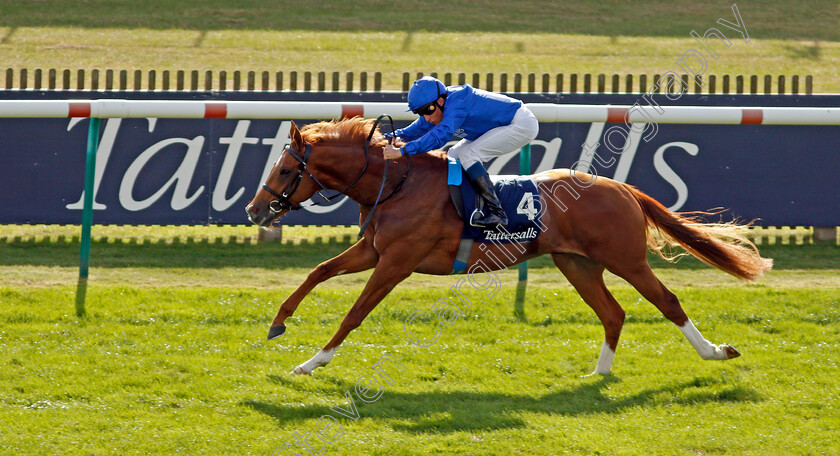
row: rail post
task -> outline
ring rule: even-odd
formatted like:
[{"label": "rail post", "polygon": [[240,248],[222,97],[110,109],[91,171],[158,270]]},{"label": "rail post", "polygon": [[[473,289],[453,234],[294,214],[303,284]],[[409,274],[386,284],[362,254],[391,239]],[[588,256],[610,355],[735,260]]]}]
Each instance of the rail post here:
[{"label": "rail post", "polygon": [[91,229],[93,213],[93,198],[96,160],[100,126],[100,119],[91,117],[89,125],[87,144],[84,189],[84,196],[82,218],[82,229],[80,255],[80,266],[79,279],[88,279],[89,269],[91,234]]},{"label": "rail post", "polygon": [[[520,166],[519,175],[528,175],[531,171],[531,145],[529,144],[523,146],[520,152]],[[525,261],[519,264],[519,282],[527,281],[528,271],[528,262]]]},{"label": "rail post", "polygon": [[[528,274],[528,262],[526,261],[519,264],[518,271],[518,278],[515,302],[515,307],[514,312],[517,318],[524,321],[526,319],[524,311],[524,302],[526,293]],[[519,175],[527,175],[531,173],[531,145],[527,144],[520,149],[520,164]]]},{"label": "rail post", "polygon": [[90,117],[87,142],[82,221],[82,228],[80,252],[80,265],[76,299],[76,306],[77,316],[81,317],[85,315],[85,302],[90,259],[91,237],[91,230],[93,214],[93,199],[96,157],[98,146],[100,126],[100,118]]}]

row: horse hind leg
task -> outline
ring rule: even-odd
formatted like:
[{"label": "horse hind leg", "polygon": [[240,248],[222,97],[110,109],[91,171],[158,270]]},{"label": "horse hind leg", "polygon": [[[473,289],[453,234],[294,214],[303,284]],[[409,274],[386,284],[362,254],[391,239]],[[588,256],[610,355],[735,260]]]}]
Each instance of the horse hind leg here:
[{"label": "horse hind leg", "polygon": [[603,324],[605,336],[595,370],[592,374],[600,374],[605,375],[610,373],[615,353],[625,317],[625,312],[606,287],[603,278],[604,267],[590,259],[574,254],[559,253],[551,255],[555,264],[579,293],[583,299],[595,312]]},{"label": "horse hind leg", "polygon": [[677,325],[701,358],[705,360],[725,360],[740,356],[739,352],[729,344],[716,345],[705,339],[685,313],[677,297],[660,282],[645,260],[643,263],[634,268],[623,268],[619,270],[610,270],[626,280],[649,301],[659,309],[665,317]]}]

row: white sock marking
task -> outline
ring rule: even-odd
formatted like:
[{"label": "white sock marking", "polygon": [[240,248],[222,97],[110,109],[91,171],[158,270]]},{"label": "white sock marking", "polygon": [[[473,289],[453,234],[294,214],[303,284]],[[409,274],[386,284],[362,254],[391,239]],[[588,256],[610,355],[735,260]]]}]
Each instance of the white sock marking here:
[{"label": "white sock marking", "polygon": [[688,320],[680,329],[691,344],[703,360],[722,360],[729,359],[726,350],[721,346],[717,346],[706,340],[690,320]]},{"label": "white sock marking", "polygon": [[615,352],[605,341],[602,345],[601,351],[599,356],[597,365],[595,369],[594,374],[600,374],[605,375],[610,373],[615,354]]},{"label": "white sock marking", "polygon": [[296,375],[311,374],[316,368],[321,367],[329,363],[333,357],[336,351],[336,348],[328,350],[321,350],[309,360],[294,369],[291,373]]}]

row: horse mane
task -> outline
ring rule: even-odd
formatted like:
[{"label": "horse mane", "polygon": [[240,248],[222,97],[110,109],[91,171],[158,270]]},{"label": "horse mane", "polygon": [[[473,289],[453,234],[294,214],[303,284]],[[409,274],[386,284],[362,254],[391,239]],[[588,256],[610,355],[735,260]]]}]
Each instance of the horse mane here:
[{"label": "horse mane", "polygon": [[[366,119],[358,116],[347,119],[325,121],[309,124],[301,128],[300,132],[305,142],[310,144],[325,143],[354,144],[364,144],[368,137],[375,121],[374,119]],[[374,140],[370,141],[372,146],[384,146],[388,141],[383,139],[378,141]],[[373,137],[381,137],[378,127]]]}]

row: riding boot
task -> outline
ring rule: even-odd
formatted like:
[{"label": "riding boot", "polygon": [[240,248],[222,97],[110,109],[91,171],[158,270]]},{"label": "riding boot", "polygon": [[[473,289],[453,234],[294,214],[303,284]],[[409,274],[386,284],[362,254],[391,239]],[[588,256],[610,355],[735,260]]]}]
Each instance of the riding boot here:
[{"label": "riding boot", "polygon": [[507,217],[502,207],[488,172],[471,180],[474,187],[481,197],[483,201],[483,209],[474,211],[470,218],[469,222],[472,226],[485,227],[494,227],[497,225],[507,226],[508,221]]}]

